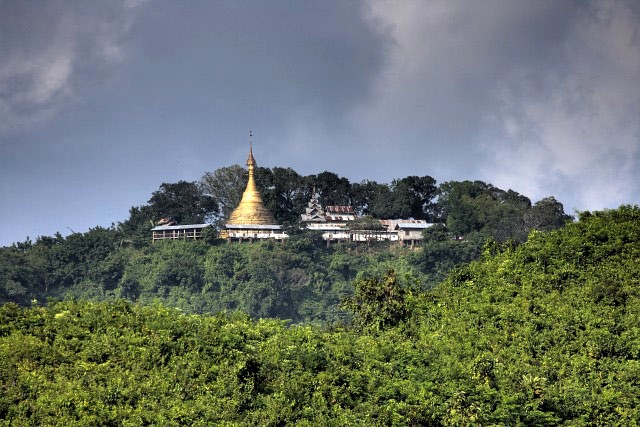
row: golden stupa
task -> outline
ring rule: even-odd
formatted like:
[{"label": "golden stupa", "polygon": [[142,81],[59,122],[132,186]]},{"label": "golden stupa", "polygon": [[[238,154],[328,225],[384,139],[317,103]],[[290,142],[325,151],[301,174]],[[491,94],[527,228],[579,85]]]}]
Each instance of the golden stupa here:
[{"label": "golden stupa", "polygon": [[[273,214],[265,207],[260,194],[256,186],[254,178],[254,174],[256,163],[252,150],[252,143],[250,143],[250,149],[247,164],[249,176],[246,188],[239,204],[231,214],[227,222],[227,226],[250,225],[254,226],[275,225],[277,224]],[[238,228],[236,227],[227,227],[230,228]]]}]

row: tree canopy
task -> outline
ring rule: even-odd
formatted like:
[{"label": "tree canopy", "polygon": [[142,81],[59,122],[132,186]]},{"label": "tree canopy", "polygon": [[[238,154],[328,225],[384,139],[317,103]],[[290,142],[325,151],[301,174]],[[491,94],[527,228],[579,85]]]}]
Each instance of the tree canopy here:
[{"label": "tree canopy", "polygon": [[[578,221],[553,232],[533,231],[523,245],[491,243],[485,245],[481,259],[453,270],[442,284],[430,290],[417,290],[397,259],[395,272],[385,270],[357,276],[343,305],[353,312],[353,324],[346,318],[329,326],[291,325],[282,320],[254,319],[230,310],[213,315],[192,315],[156,304],[134,304],[119,299],[110,302],[70,301],[24,307],[8,303],[0,308],[0,421],[5,425],[272,425],[469,426],[473,425],[598,426],[635,425],[640,419],[640,390],[637,386],[640,362],[640,262],[640,208],[625,206],[615,210],[582,213]],[[262,274],[276,278],[267,263],[238,270],[245,245],[229,245],[230,252],[219,253],[207,274],[220,278],[242,275],[250,280]],[[331,259],[332,271],[352,274],[359,269],[345,253]],[[302,256],[323,256],[303,235],[289,242]],[[12,254],[29,253],[35,247],[64,245],[56,238],[14,248]],[[261,299],[275,297],[286,303],[277,289],[254,288]],[[161,268],[157,275],[183,281],[181,273]],[[196,255],[207,251],[206,245],[195,245],[191,251]],[[297,260],[290,260],[288,270],[294,279]],[[445,241],[441,230],[434,230],[433,241]],[[140,267],[147,270],[155,261],[149,258]],[[185,282],[184,287],[201,287],[199,283]]]},{"label": "tree canopy", "polygon": [[202,223],[207,219],[211,219],[218,210],[218,206],[216,200],[211,196],[203,193],[197,184],[193,182],[180,181],[177,183],[164,183],[160,185],[160,189],[154,192],[148,202],[155,220],[165,217],[170,218],[181,224],[195,224]]}]

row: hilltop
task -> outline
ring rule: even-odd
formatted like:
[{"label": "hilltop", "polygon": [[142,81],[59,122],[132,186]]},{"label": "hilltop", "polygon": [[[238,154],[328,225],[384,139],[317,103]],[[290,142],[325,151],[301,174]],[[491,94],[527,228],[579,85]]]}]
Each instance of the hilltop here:
[{"label": "hilltop", "polygon": [[[72,298],[105,301],[122,298],[147,304],[155,301],[193,313],[213,313],[223,310],[240,310],[254,317],[277,317],[298,322],[331,322],[345,318],[337,306],[339,301],[352,293],[351,282],[358,277],[370,276],[391,268],[418,281],[422,290],[434,287],[454,266],[478,258],[486,240],[523,242],[531,230],[551,230],[562,226],[569,219],[560,203],[551,197],[533,203],[525,196],[478,181],[446,182],[439,185],[430,176],[401,178],[387,185],[369,181],[353,183],[328,171],[315,175],[301,176],[290,168],[256,168],[256,181],[266,205],[290,236],[284,244],[267,241],[257,244],[229,245],[217,238],[216,228],[238,203],[246,182],[247,171],[238,165],[205,174],[200,182],[163,183],[144,205],[132,207],[129,218],[109,228],[97,227],[84,233],[40,237],[0,249],[0,302],[15,302],[28,307],[34,300],[43,303],[52,298],[61,300]],[[365,223],[370,218],[413,218],[427,220],[440,224],[427,230],[421,245],[413,250],[397,247],[388,242],[334,245],[327,249],[316,233],[300,228],[296,221],[315,192],[323,205],[349,205]],[[208,220],[214,225],[200,241],[152,242],[150,230],[159,218],[171,218],[179,224],[198,223]]]}]

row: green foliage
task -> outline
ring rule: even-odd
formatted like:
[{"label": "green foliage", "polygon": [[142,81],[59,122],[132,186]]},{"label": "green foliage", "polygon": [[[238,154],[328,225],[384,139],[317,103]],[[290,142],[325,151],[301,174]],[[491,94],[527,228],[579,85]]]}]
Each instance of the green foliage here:
[{"label": "green foliage", "polygon": [[354,295],[346,298],[341,303],[341,307],[353,313],[353,324],[362,329],[380,330],[397,325],[407,320],[411,312],[409,305],[409,300],[411,296],[411,291],[406,285],[402,285],[394,270],[388,270],[384,277],[373,277],[361,278],[354,281],[353,285],[355,289]]},{"label": "green foliage", "polygon": [[338,307],[340,299],[352,293],[350,282],[359,274],[376,274],[390,267],[419,278],[424,276],[409,260],[416,256],[413,252],[399,248],[391,250],[387,244],[364,247],[338,245],[326,246],[317,233],[298,229],[283,243],[266,241],[248,245],[230,245],[216,240],[214,235],[200,241],[165,241],[139,247],[125,243],[120,230],[96,228],[85,234],[77,233],[66,238],[42,238],[32,243],[10,248],[0,248],[0,302],[16,302],[28,307],[33,299],[42,302],[52,297],[62,300],[70,298],[98,301],[122,298],[146,304],[158,301],[189,313],[213,313],[229,310],[241,310],[255,317],[277,317],[298,322],[326,323],[345,319],[347,315]]},{"label": "green foliage", "polygon": [[440,372],[455,397],[455,413],[450,422],[460,423],[472,417],[484,424],[558,425],[634,425],[639,419],[640,394],[635,390],[635,377],[638,373],[640,337],[637,326],[640,313],[639,283],[640,211],[637,207],[623,207],[614,211],[581,214],[580,222],[553,233],[533,232],[522,246],[487,246],[485,260],[460,268],[423,300],[422,311],[429,314],[421,324],[420,338],[432,343],[440,358]]},{"label": "green foliage", "polygon": [[256,173],[256,182],[260,189],[262,197],[266,207],[272,212],[279,223],[283,223],[292,224],[297,222],[301,213],[303,212],[311,195],[312,182],[310,178],[301,176],[291,168],[287,168],[275,167],[271,169],[259,167]]},{"label": "green foliage", "polygon": [[224,221],[231,213],[241,200],[242,194],[247,182],[248,174],[247,170],[239,165],[234,165],[217,169],[213,172],[208,172],[204,174],[199,183],[199,187],[203,193],[213,198],[218,203],[219,211],[216,220],[217,225],[222,225]]},{"label": "green foliage", "polygon": [[432,287],[440,283],[452,269],[463,264],[470,262],[479,258],[486,243],[488,238],[484,235],[476,232],[468,234],[466,238],[462,239],[456,238],[450,233],[444,225],[437,224],[425,230],[422,251],[416,253],[412,260],[425,274],[425,280],[428,287]]},{"label": "green foliage", "polygon": [[123,222],[119,223],[118,227],[123,236],[123,242],[139,247],[146,246],[149,244],[149,236],[151,232],[150,230],[155,227],[155,222],[158,220],[157,215],[149,204],[142,206],[129,208],[129,218]]},{"label": "green foliage", "polygon": [[435,219],[432,214],[434,205],[432,201],[435,197],[437,192],[436,180],[429,176],[418,177],[416,175],[392,181],[391,186],[394,195],[393,210],[390,215],[380,215],[379,218],[404,218],[427,219]]},{"label": "green foliage", "polygon": [[341,177],[332,172],[325,171],[317,175],[310,176],[311,179],[320,195],[320,200],[323,206],[334,205],[350,205],[351,189],[351,184],[347,178]]},{"label": "green foliage", "polygon": [[[274,295],[285,300],[274,278],[281,274],[272,264],[284,263],[290,272],[312,259],[324,267],[299,278],[300,291],[328,292],[321,277],[356,279],[346,305],[353,313],[353,326],[290,325],[279,320],[255,320],[237,312],[221,312],[213,316],[192,315],[157,304],[134,304],[120,300],[96,303],[68,301],[27,308],[8,303],[0,308],[0,425],[205,425],[468,426],[473,425],[556,426],[628,426],[640,422],[640,262],[640,207],[625,207],[610,211],[580,214],[580,221],[555,232],[532,232],[524,245],[486,243],[481,260],[459,267],[436,289],[421,292],[401,280],[409,261],[399,262],[400,272],[382,272],[373,268],[396,262],[390,254],[370,249],[356,257],[343,245],[328,251],[310,246],[304,234],[286,244],[192,246],[195,257],[205,257],[205,280],[200,299],[240,281],[253,285],[252,280],[264,274],[274,280],[254,298],[270,301],[259,309],[269,311]],[[123,278],[137,278],[140,292],[161,284],[169,274],[180,280],[180,271],[165,271],[159,258],[187,256],[187,243],[176,242],[140,250],[129,248],[136,261],[126,267]],[[432,242],[447,242],[446,231],[434,230]],[[36,245],[24,245],[9,256],[29,253]],[[176,290],[199,284],[168,288],[168,301]],[[299,249],[299,256],[287,249]],[[183,267],[194,268],[190,260]]]},{"label": "green foliage", "polygon": [[351,203],[360,215],[370,215],[376,218],[384,218],[388,219],[407,218],[437,220],[433,213],[435,206],[433,200],[437,194],[436,180],[429,176],[411,176],[400,179],[393,180],[391,184],[379,184],[374,181],[364,181],[360,183],[354,183],[351,188]]},{"label": "green foliage", "polygon": [[465,236],[476,231],[501,242],[512,240],[523,242],[531,229],[550,230],[562,227],[571,217],[565,214],[562,204],[550,197],[541,200],[532,207],[529,199],[511,190],[505,191],[481,181],[445,182],[439,188],[439,206],[434,210],[441,210],[449,230],[456,236]]},{"label": "green foliage", "polygon": [[202,223],[207,219],[212,217],[218,210],[217,202],[211,196],[204,194],[201,188],[194,182],[179,181],[178,183],[164,183],[160,185],[160,189],[154,192],[148,202],[152,212],[155,221],[161,218],[170,218],[180,224],[195,224]]}]

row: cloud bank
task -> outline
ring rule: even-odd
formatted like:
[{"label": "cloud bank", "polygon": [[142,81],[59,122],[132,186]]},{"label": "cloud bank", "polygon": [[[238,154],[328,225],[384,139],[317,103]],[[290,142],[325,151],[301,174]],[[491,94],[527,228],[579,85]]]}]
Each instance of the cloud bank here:
[{"label": "cloud bank", "polygon": [[0,2],[0,199],[7,208],[0,209],[0,221],[16,225],[2,230],[2,244],[71,227],[76,231],[125,219],[130,206],[143,204],[160,183],[199,179],[204,172],[245,160],[249,129],[254,130],[254,149],[260,165],[291,167],[304,175],[329,170],[355,181],[370,179],[382,182],[411,175],[431,175],[439,181],[481,179],[505,189],[512,188],[536,201],[552,194],[570,211],[640,203],[640,35],[640,4],[635,0],[400,0],[330,0],[236,1],[106,0],[99,2],[45,0]]},{"label": "cloud bank", "polygon": [[574,193],[576,206],[585,209],[597,209],[637,201],[640,139],[640,10],[630,3],[597,1],[592,3],[572,20],[569,33],[559,48],[558,63],[535,83],[526,78],[530,69],[524,69],[510,77],[510,83],[504,86],[500,95],[501,105],[494,118],[501,130],[502,141],[494,146],[489,141],[486,147],[494,149],[494,162],[488,164],[486,174],[498,184],[504,185],[510,182],[522,182],[525,192],[539,196],[549,192]]},{"label": "cloud bank", "polygon": [[437,1],[412,2],[373,1],[373,12],[394,39],[394,48],[377,87],[377,100],[358,111],[356,119],[376,131],[369,138],[382,147],[392,140],[414,155],[421,144],[424,149],[424,165],[436,175],[460,179],[460,170],[504,188],[513,188],[535,199],[554,194],[569,202],[569,208],[596,209],[637,201],[640,134],[640,6],[632,1],[551,2],[498,1]]},{"label": "cloud bank", "polygon": [[121,40],[128,32],[135,18],[137,8],[145,2],[123,1],[106,1],[98,3],[67,2],[60,0],[39,1],[36,7],[28,2],[4,2],[0,15],[0,81],[0,133],[24,129],[50,119],[67,103],[74,100],[76,90],[106,75],[105,69],[123,60],[125,55]]}]

